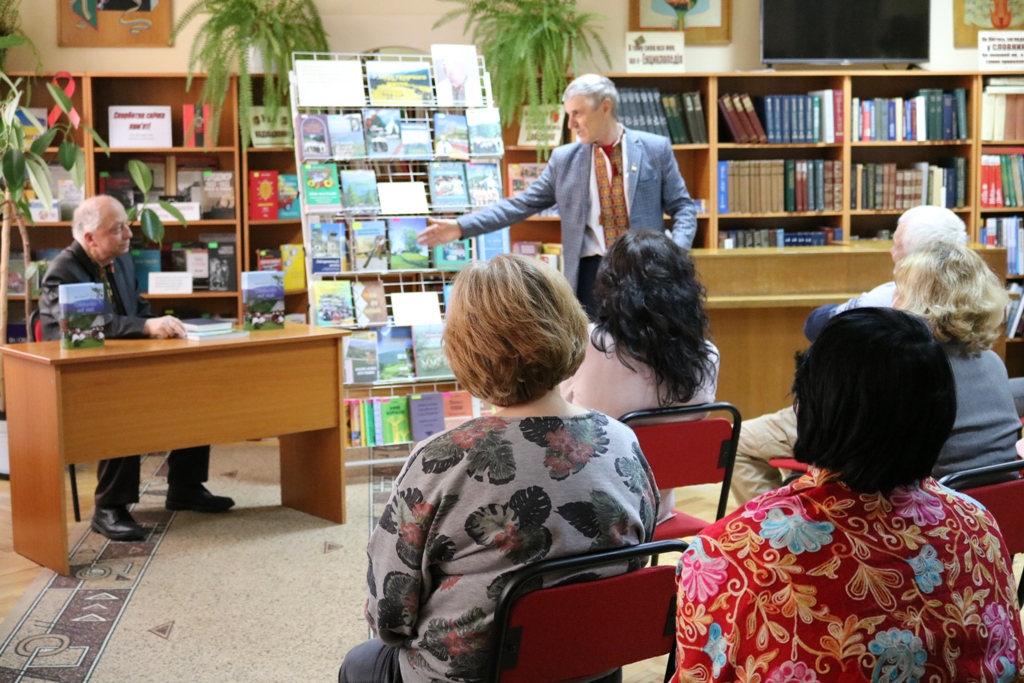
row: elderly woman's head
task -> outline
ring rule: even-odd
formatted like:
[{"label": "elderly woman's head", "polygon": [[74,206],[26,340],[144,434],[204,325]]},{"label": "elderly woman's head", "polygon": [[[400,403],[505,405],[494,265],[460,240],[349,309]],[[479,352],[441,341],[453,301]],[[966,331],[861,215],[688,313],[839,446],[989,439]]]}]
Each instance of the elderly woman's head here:
[{"label": "elderly woman's head", "polygon": [[796,460],[838,472],[842,481],[855,491],[888,493],[893,489],[927,477],[952,429],[956,414],[955,384],[947,357],[928,325],[918,317],[894,309],[861,308],[838,315],[827,324],[811,349],[799,356],[793,390],[797,413],[797,440],[793,450]]},{"label": "elderly woman's head", "polygon": [[541,397],[576,372],[583,360],[587,343],[587,318],[565,278],[543,261],[505,253],[485,262],[473,262],[458,274],[451,296],[444,336],[446,355],[457,379],[470,393],[501,407],[519,405]]},{"label": "elderly woman's head", "polygon": [[919,248],[901,261],[895,271],[896,294],[893,304],[899,308],[919,315],[931,325],[940,341],[959,341],[969,353],[974,353],[989,349],[999,336],[1008,297],[999,280],[978,254],[964,246],[940,242]]}]

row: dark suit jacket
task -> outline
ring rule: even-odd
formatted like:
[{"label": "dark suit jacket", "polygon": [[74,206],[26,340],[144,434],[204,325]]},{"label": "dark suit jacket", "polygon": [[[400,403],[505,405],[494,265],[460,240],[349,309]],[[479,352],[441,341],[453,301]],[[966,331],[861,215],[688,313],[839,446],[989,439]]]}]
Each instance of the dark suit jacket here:
[{"label": "dark suit jacket", "polygon": [[[60,340],[58,285],[94,282],[101,282],[99,267],[87,254],[81,245],[75,241],[50,262],[42,282],[39,306],[43,332],[43,340]],[[127,315],[107,315],[108,321],[104,326],[104,333],[107,338],[144,338],[143,330],[146,319],[153,317],[149,303],[140,294],[133,261],[127,254],[114,259],[114,277],[112,283],[125,307]],[[109,310],[114,311],[113,302],[108,302]]]}]

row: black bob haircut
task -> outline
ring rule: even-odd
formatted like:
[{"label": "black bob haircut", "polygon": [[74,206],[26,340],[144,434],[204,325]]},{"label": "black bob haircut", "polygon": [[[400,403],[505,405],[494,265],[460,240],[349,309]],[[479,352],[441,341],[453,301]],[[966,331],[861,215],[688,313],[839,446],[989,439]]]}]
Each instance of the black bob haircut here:
[{"label": "black bob haircut", "polygon": [[693,398],[699,389],[715,380],[715,362],[713,352],[704,339],[710,336],[708,319],[704,308],[705,290],[697,278],[695,267],[687,252],[658,230],[630,230],[619,236],[603,258],[596,277],[594,291],[597,307],[597,322],[591,338],[594,347],[606,354],[612,346],[604,337],[610,337],[619,360],[629,369],[637,370],[636,364],[649,366],[654,376],[661,406],[685,403]]},{"label": "black bob haircut", "polygon": [[894,488],[928,477],[952,429],[956,415],[956,397],[954,377],[946,355],[927,324],[920,318],[894,309],[862,308],[843,313],[830,320],[810,350],[798,356],[793,391],[797,414],[797,440],[793,449],[796,460],[837,472],[842,482],[857,492],[889,494]]}]

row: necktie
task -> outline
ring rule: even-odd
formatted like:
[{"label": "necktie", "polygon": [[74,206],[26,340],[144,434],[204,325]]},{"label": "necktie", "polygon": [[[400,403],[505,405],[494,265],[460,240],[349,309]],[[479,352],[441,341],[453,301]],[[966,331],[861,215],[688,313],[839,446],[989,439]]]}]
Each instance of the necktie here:
[{"label": "necktie", "polygon": [[[601,221],[604,232],[606,249],[610,249],[617,238],[629,228],[628,216],[623,183],[622,166],[622,150],[621,143],[613,147],[610,160],[613,168],[610,180],[606,168],[604,153],[599,146],[594,145],[594,159],[601,209]],[[613,170],[618,169],[618,174]]]}]

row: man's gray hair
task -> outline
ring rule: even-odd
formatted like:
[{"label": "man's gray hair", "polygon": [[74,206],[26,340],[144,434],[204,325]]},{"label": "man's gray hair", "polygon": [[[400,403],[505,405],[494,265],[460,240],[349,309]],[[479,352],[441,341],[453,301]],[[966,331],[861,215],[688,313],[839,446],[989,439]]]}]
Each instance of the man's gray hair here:
[{"label": "man's gray hair", "polygon": [[947,208],[927,205],[921,205],[907,210],[900,216],[897,225],[903,225],[904,251],[907,255],[923,246],[934,243],[945,243],[964,246],[967,241],[966,226],[962,219]]},{"label": "man's gray hair", "polygon": [[90,198],[81,203],[74,211],[72,223],[72,236],[77,241],[81,241],[85,234],[93,232],[101,226],[104,218],[104,204],[110,202],[118,202],[114,198],[107,195],[100,195]]},{"label": "man's gray hair", "polygon": [[615,84],[607,77],[596,74],[583,74],[574,79],[567,87],[563,95],[562,102],[566,102],[573,97],[580,95],[585,97],[593,109],[597,109],[603,100],[608,99],[612,104],[611,115],[618,121],[619,103],[619,97]]}]

